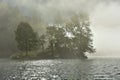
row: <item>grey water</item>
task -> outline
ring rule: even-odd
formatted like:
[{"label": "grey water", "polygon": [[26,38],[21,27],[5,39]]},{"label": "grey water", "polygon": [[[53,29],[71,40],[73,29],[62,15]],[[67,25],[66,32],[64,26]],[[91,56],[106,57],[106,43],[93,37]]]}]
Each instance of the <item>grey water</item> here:
[{"label": "grey water", "polygon": [[[0,80],[96,80],[98,79],[93,78],[97,75],[106,75],[110,77],[112,79],[104,79],[105,80],[120,80],[120,59],[90,59],[82,61],[78,59],[63,59],[45,60],[16,60],[4,59],[0,59]],[[103,80],[103,79],[99,79],[99,80]]]}]

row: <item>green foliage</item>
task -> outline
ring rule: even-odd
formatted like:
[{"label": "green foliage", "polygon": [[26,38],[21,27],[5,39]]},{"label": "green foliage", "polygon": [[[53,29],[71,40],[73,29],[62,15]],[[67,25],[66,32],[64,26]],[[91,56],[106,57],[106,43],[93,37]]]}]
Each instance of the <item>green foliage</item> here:
[{"label": "green foliage", "polygon": [[[74,16],[65,23],[63,24],[54,24],[56,25],[49,26],[46,28],[47,30],[46,34],[44,34],[39,37],[37,35],[33,30],[31,26],[27,23],[23,23],[23,22],[19,24],[15,33],[16,35],[16,40],[18,45],[18,49],[22,51],[22,52],[26,52],[27,55],[23,54],[25,53],[20,54],[16,54],[11,57],[16,58],[28,57],[33,58],[34,57],[39,58],[37,57],[44,58],[56,58],[54,57],[63,58],[76,58],[85,59],[87,58],[86,53],[91,53],[95,52],[95,49],[93,47],[92,32],[89,26],[90,26],[89,18],[85,15],[83,14],[81,15],[76,15]],[[37,49],[39,45],[40,46],[42,51],[38,54],[28,54],[28,51],[30,51],[30,52]]]},{"label": "green foliage", "polygon": [[15,32],[17,44],[18,49],[24,52],[26,52],[27,55],[28,51],[31,51],[37,49],[38,43],[38,39],[37,35],[33,30],[31,26],[27,23],[21,22],[18,26],[16,31]]},{"label": "green foliage", "polygon": [[95,50],[92,45],[92,35],[90,27],[89,29],[90,22],[89,24],[89,20],[87,16],[79,15],[77,15],[73,17],[64,25],[55,25],[47,27],[47,36],[49,40],[49,49],[51,49],[51,51],[53,54],[54,55],[58,54],[62,56],[66,56],[65,55],[68,54],[67,56],[75,56],[83,58],[87,58],[86,54],[85,54],[86,52],[93,53]]},{"label": "green foliage", "polygon": [[91,53],[95,52],[95,50],[92,45],[92,40],[93,42],[92,37],[91,29],[89,27],[90,23],[88,17],[83,15],[77,15],[72,18],[71,19],[66,25],[66,31],[70,33],[73,37],[72,36],[72,41],[69,43],[72,45],[70,45],[72,48],[71,47],[72,51],[76,52],[76,55],[82,57],[86,57],[85,52],[87,52]]}]

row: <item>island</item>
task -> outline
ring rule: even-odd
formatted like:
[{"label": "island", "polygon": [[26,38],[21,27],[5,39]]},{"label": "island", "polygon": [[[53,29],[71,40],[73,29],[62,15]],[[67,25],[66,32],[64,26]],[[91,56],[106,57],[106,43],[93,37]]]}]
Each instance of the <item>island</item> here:
[{"label": "island", "polygon": [[46,24],[45,26],[46,30],[44,33],[38,34],[40,32],[35,32],[33,28],[29,23],[25,22],[20,22],[20,24],[18,24],[17,28],[15,31],[15,39],[17,44],[18,52],[11,55],[11,58],[14,59],[77,59],[87,59],[86,53],[94,53],[95,51],[94,47],[93,46],[93,41],[92,36],[93,36],[90,28],[90,24],[88,16],[84,14],[78,14],[80,15],[75,15],[73,16],[69,19],[63,23],[59,24],[55,23],[56,24]]}]

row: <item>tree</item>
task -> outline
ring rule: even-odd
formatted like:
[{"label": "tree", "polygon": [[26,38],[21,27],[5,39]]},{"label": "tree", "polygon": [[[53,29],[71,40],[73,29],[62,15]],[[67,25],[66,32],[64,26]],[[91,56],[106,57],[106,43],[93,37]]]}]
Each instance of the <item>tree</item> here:
[{"label": "tree", "polygon": [[[93,42],[92,37],[92,35],[93,37],[92,32],[89,26],[90,26],[90,24],[88,16],[84,14],[79,14],[81,15],[76,15],[70,18],[68,22],[63,24],[54,24],[50,26],[47,27],[47,32],[46,36],[43,36],[47,38],[45,39],[48,39],[48,45],[46,49],[48,49],[48,53],[52,53],[51,56],[54,57],[68,58],[80,58],[84,59],[87,58],[86,53],[86,52],[91,53],[92,53],[96,50],[93,47],[92,41]],[[43,47],[44,41],[44,37],[43,39],[41,35],[40,42],[41,40],[41,44]]]},{"label": "tree", "polygon": [[42,49],[42,52],[44,52],[44,45],[46,41],[45,40],[45,35],[41,35],[39,39],[39,43]]},{"label": "tree", "polygon": [[88,16],[84,14],[79,14],[81,15],[76,15],[73,17],[71,19],[66,25],[66,31],[71,35],[72,39],[69,44],[70,44],[72,51],[73,51],[77,54],[76,55],[82,58],[87,58],[87,55],[86,57],[85,52],[93,53],[95,50],[92,45],[92,40],[93,42],[92,37],[91,29],[89,27],[90,24]]},{"label": "tree", "polygon": [[49,46],[51,53],[52,51],[52,56],[54,56],[55,48],[55,44],[56,40],[55,36],[56,32],[55,34],[56,30],[56,27],[54,26],[50,26],[48,27],[47,28],[47,35],[49,42],[50,45]]},{"label": "tree", "polygon": [[37,49],[38,43],[38,39],[37,35],[33,30],[31,26],[27,23],[23,22],[21,22],[18,26],[15,32],[17,44],[18,49],[24,52],[26,52],[26,56],[27,55],[29,50],[30,51]]}]

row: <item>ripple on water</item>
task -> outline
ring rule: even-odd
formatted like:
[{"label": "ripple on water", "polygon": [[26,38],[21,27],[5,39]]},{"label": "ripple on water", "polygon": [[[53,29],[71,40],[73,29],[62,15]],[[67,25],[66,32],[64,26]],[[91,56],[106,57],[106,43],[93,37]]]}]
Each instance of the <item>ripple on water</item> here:
[{"label": "ripple on water", "polygon": [[76,79],[87,80],[93,80],[94,75],[98,75],[100,74],[105,75],[109,75],[116,78],[114,79],[116,80],[120,80],[120,62],[119,64],[120,59],[107,60],[105,59],[100,60],[102,59],[88,60],[84,61],[76,60],[65,60],[61,59],[59,60],[44,60],[22,61],[12,61],[2,60],[2,62],[0,64],[0,80],[32,80],[52,80],[71,79],[78,80]]}]

